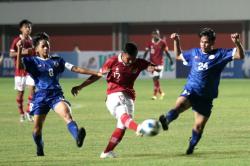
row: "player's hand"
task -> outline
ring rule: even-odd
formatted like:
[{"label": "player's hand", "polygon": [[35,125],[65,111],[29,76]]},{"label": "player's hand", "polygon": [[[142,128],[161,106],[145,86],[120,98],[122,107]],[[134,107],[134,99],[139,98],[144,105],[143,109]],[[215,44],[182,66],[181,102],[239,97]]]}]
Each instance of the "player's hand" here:
[{"label": "player's hand", "polygon": [[73,96],[77,96],[79,92],[81,89],[81,87],[80,86],[76,86],[72,88],[71,91],[71,92]]},{"label": "player's hand", "polygon": [[232,35],[231,33],[231,38],[232,40],[235,44],[240,42],[240,35],[237,33],[233,33]]},{"label": "player's hand", "polygon": [[171,39],[175,40],[179,40],[179,34],[177,33],[172,33],[170,36]]},{"label": "player's hand", "polygon": [[102,77],[104,75],[100,72],[98,72],[97,76],[100,77]]}]

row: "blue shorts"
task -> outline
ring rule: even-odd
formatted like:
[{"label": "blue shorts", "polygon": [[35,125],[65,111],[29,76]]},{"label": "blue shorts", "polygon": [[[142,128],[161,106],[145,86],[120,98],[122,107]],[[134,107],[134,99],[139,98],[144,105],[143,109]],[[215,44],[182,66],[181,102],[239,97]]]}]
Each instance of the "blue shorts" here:
[{"label": "blue shorts", "polygon": [[[55,105],[61,101],[65,101],[64,99],[63,92],[60,90],[42,90],[38,91],[34,94],[32,102],[32,106],[30,111],[30,115],[39,115],[46,114],[51,110],[49,109],[54,109]],[[67,100],[66,102],[68,103]]]},{"label": "blue shorts", "polygon": [[197,112],[202,115],[208,118],[210,117],[212,108],[213,106],[213,99],[210,99],[199,96],[194,93],[190,92],[186,90],[184,90],[180,96],[184,96],[184,97],[188,98],[189,102],[190,101],[192,108],[193,111]]}]

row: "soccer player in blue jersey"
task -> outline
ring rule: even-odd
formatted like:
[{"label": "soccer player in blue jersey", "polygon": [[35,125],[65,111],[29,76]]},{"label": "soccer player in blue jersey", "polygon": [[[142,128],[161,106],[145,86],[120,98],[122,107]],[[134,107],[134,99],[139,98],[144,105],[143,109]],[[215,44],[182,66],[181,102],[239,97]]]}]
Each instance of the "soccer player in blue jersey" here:
[{"label": "soccer player in blue jersey", "polygon": [[194,119],[195,117],[194,125],[192,131],[192,135],[190,139],[188,148],[186,152],[187,155],[192,154],[195,147],[201,138],[204,128],[210,116],[213,105],[213,99],[218,97],[218,88],[220,80],[220,76],[222,71],[228,62],[235,60],[244,58],[244,51],[238,33],[231,34],[231,41],[235,44],[235,48],[231,49],[225,49],[221,48],[215,49],[214,47],[216,36],[215,32],[210,28],[203,28],[199,34],[200,40],[200,48],[194,48],[187,51],[181,51],[180,42],[180,36],[176,33],[171,34],[171,37],[174,41],[174,49],[176,56],[176,60],[182,60],[184,65],[187,65],[191,67],[191,69],[187,79],[187,82],[181,95],[178,97],[174,108],[169,111],[166,115],[161,115],[159,119],[161,123],[164,130],[168,130],[168,125],[174,120],[178,118],[179,114],[183,112],[191,107],[194,112]]},{"label": "soccer player in blue jersey", "polygon": [[42,137],[42,130],[43,126],[46,116],[50,109],[53,109],[67,124],[68,129],[71,134],[76,141],[77,146],[80,147],[82,146],[84,139],[86,135],[85,129],[82,127],[78,129],[76,122],[72,119],[70,104],[64,98],[63,93],[61,87],[59,83],[59,75],[63,72],[65,68],[73,72],[92,75],[101,76],[100,73],[83,68],[80,68],[69,63],[64,61],[63,59],[57,56],[50,56],[50,47],[49,36],[45,32],[39,33],[33,37],[33,43],[37,56],[24,56],[21,60],[22,44],[21,39],[17,44],[18,49],[17,62],[17,67],[20,68],[24,66],[26,70],[31,76],[35,80],[36,91],[32,102],[33,106],[32,106],[30,114],[34,115],[34,119],[33,138],[35,143],[37,147],[37,156],[44,156],[44,147]]}]

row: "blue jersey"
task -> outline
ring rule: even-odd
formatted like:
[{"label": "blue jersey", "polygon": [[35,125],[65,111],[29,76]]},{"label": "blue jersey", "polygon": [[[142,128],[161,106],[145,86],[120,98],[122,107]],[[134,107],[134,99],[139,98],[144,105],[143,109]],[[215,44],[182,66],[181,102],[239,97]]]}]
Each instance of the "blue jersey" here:
[{"label": "blue jersey", "polygon": [[29,57],[23,57],[23,64],[25,65],[26,69],[26,70],[31,76],[34,79],[36,88],[38,91],[41,90],[61,90],[61,87],[59,83],[59,78],[60,74],[64,71],[65,67],[65,61],[61,58],[57,56],[54,56],[47,59],[43,59],[37,56],[31,56]]},{"label": "blue jersey", "polygon": [[191,68],[187,81],[185,88],[189,93],[193,93],[199,96],[210,99],[216,98],[218,95],[218,88],[220,80],[220,76],[222,71],[228,62],[232,61],[233,60],[233,56],[236,50],[237,49],[216,49],[214,50],[210,53],[206,53],[202,52],[200,48],[196,48],[189,50],[182,53],[182,56],[184,65],[192,66],[191,67]]}]

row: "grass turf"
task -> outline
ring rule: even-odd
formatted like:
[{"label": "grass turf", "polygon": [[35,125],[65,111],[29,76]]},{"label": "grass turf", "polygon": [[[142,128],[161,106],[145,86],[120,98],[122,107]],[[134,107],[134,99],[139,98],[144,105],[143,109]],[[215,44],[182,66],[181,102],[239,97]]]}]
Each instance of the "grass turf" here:
[{"label": "grass turf", "polygon": [[[61,79],[61,84],[65,93],[66,99],[72,103],[73,115],[79,126],[84,126],[87,131],[87,136],[83,148],[77,148],[63,120],[52,111],[48,114],[43,131],[43,137],[45,144],[45,157],[35,157],[35,146],[33,142],[31,133],[32,129],[32,123],[28,122],[20,123],[15,100],[16,93],[13,89],[13,78],[0,78],[0,96],[1,100],[0,107],[1,114],[0,119],[1,130],[0,131],[0,165],[30,165],[34,166],[41,165],[66,165],[64,166],[74,165],[129,166],[133,165],[140,166],[146,166],[169,165],[174,166],[183,165],[187,166],[202,165],[208,166],[215,165],[233,166],[238,165],[249,165],[250,161],[250,123],[249,119],[250,115],[250,80],[229,80],[225,79],[221,81],[219,98],[214,101],[213,113],[205,129],[204,134],[193,155],[187,157],[185,154],[193,123],[193,114],[191,110],[186,111],[174,122],[170,125],[170,129],[166,132],[161,132],[157,137],[136,137],[134,132],[127,131],[125,137],[115,150],[119,157],[115,159],[109,159],[103,160],[98,157],[105,147],[112,132],[115,127],[116,120],[110,115],[105,106],[105,91],[106,85],[104,79],[82,90],[78,96],[74,97],[70,94],[70,90],[73,85],[79,84],[82,80],[78,79]],[[158,119],[159,115],[165,112],[173,106],[186,80],[161,80],[162,86],[166,94],[165,100],[158,100],[154,101],[150,100],[152,93],[152,80],[137,80],[135,87],[137,94],[137,99],[135,105],[135,120],[141,123],[144,119],[151,118]]]}]

